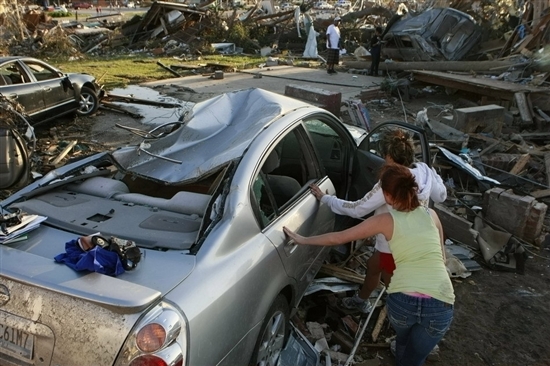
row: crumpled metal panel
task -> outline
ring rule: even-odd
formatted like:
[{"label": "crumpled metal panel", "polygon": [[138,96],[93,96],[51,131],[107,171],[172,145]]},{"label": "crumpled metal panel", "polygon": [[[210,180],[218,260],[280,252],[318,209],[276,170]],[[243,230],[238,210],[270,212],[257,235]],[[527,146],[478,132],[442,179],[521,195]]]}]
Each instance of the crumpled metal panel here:
[{"label": "crumpled metal panel", "polygon": [[[471,16],[467,14],[452,8],[433,8],[417,15],[413,15],[409,14],[393,24],[383,39],[388,40],[394,38],[409,37],[415,39],[418,44],[422,49],[418,49],[413,45],[414,52],[409,48],[396,48],[402,50],[408,51],[400,53],[405,61],[433,59],[460,60],[476,45],[481,35],[481,31]],[[382,49],[388,55],[393,55],[397,53],[390,47]],[[457,24],[451,27],[448,22],[448,16],[457,20]],[[431,57],[423,57],[420,53],[425,53]]]},{"label": "crumpled metal panel", "polygon": [[148,155],[133,148],[121,149],[113,152],[113,156],[122,167],[136,174],[158,180],[164,181],[168,184],[192,180],[216,170],[233,160],[240,158],[259,132],[281,116],[293,110],[310,106],[309,104],[287,97],[260,89],[253,88],[224,94],[203,102],[196,104],[192,111],[192,118],[181,128],[167,136],[153,142],[146,148],[150,153],[181,162],[176,163]]}]

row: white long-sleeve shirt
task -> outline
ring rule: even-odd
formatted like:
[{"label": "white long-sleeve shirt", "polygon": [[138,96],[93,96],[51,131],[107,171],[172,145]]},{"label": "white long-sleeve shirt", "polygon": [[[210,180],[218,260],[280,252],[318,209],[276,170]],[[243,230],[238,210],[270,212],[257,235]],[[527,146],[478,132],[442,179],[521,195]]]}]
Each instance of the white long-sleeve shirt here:
[{"label": "white long-sleeve shirt", "polygon": [[[348,201],[340,199],[335,196],[325,195],[321,198],[321,202],[328,205],[334,213],[359,218],[367,215],[374,211],[375,215],[388,212],[390,207],[386,202],[379,181],[364,197],[356,201]],[[443,202],[447,197],[447,190],[440,176],[436,173],[434,169],[429,167],[424,163],[414,163],[414,167],[410,169],[419,187],[418,192],[418,197],[421,204],[427,207],[430,199],[436,202]],[[376,236],[375,248],[379,251],[385,253],[391,253],[388,243],[384,236],[380,234]]]}]

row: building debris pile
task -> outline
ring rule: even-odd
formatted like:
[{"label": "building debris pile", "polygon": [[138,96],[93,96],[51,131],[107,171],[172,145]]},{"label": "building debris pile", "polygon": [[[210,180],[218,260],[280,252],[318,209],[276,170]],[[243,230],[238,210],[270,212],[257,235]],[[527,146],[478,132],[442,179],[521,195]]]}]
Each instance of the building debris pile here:
[{"label": "building debris pile", "polygon": [[[81,14],[76,20],[62,21],[39,9],[31,10],[0,8],[0,48],[4,53],[24,55],[76,55],[82,53],[108,55],[131,51],[161,53],[171,55],[192,55],[214,52],[211,43],[235,43],[234,53],[259,54],[262,48],[268,47],[275,51],[287,50],[297,55],[303,52],[310,29],[321,38],[334,15],[342,16],[342,45],[349,53],[359,46],[367,48],[375,26],[385,26],[384,37],[386,58],[409,61],[479,59],[488,55],[481,55],[475,50],[479,44],[488,41],[504,41],[498,47],[498,54],[490,56],[500,58],[516,53],[527,54],[548,40],[549,34],[547,24],[550,18],[539,5],[530,8],[526,5],[512,13],[511,9],[519,7],[511,0],[480,6],[479,2],[464,1],[457,4],[449,4],[442,0],[411,4],[411,10],[402,2],[384,1],[377,3],[358,0],[348,7],[340,7],[330,10],[316,9],[314,1],[304,1],[298,6],[282,9],[272,0],[257,0],[245,8],[230,8],[218,1],[211,0],[201,3],[183,3],[156,1],[143,13],[126,21],[121,13],[109,13],[86,17]],[[320,52],[325,50],[324,42],[318,41]]]}]

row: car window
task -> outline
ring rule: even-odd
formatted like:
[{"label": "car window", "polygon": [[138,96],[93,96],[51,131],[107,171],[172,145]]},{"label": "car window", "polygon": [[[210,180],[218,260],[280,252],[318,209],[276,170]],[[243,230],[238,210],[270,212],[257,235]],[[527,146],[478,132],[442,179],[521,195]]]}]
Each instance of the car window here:
[{"label": "car window", "polygon": [[25,63],[31,71],[32,73],[35,77],[37,81],[41,81],[59,78],[59,75],[57,71],[48,68],[44,65],[30,61],[25,61]]},{"label": "car window", "polygon": [[0,86],[6,85],[19,84],[29,81],[27,76],[21,69],[21,68],[17,63],[13,62],[14,63],[9,63],[4,65],[0,67]]},{"label": "car window", "polygon": [[[384,155],[382,147],[382,138],[386,132],[390,131],[396,128],[395,126],[389,126],[385,127],[382,127],[374,131],[360,144],[359,149],[367,151],[383,159]],[[415,161],[424,161],[422,146],[422,141],[420,133],[416,131],[400,126],[400,128],[406,131],[412,137],[414,146],[415,157]]]},{"label": "car window", "polygon": [[329,123],[320,119],[315,118],[303,121],[314,145],[316,153],[319,159],[325,173],[331,180],[338,194],[342,193],[345,189],[346,175],[349,152],[348,139],[343,136]]},{"label": "car window", "polygon": [[257,204],[258,209],[261,223],[264,228],[268,223],[274,219],[275,215],[275,208],[272,201],[274,201],[270,198],[270,194],[266,186],[266,179],[264,174],[258,174],[253,184],[253,196]]},{"label": "car window", "polygon": [[253,182],[252,195],[258,209],[259,220],[264,227],[275,218],[290,204],[299,197],[299,193],[305,191],[310,180],[320,177],[319,169],[314,165],[312,150],[305,144],[304,134],[299,127],[289,133],[266,153],[261,166]]}]

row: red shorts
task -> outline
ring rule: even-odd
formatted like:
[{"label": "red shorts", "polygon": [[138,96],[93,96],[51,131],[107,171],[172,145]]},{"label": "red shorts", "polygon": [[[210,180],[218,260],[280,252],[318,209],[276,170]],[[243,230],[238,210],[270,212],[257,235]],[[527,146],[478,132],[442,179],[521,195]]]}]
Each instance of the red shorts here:
[{"label": "red shorts", "polygon": [[387,253],[379,252],[380,256],[380,269],[391,275],[393,275],[393,271],[394,271],[396,267],[395,264],[393,257],[391,253]]}]

